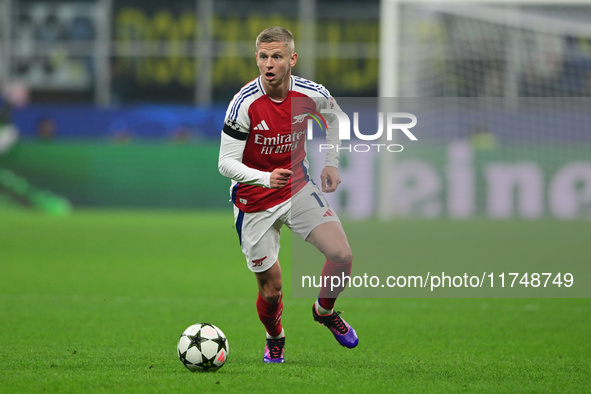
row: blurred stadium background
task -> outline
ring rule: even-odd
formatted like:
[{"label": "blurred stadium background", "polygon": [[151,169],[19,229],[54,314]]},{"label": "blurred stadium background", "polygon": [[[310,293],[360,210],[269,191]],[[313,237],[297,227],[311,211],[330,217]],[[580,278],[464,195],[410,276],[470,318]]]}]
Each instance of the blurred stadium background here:
[{"label": "blurred stadium background", "polygon": [[[591,2],[507,1],[334,1],[330,0],[254,1],[173,0],[169,2],[121,0],[0,0],[0,80],[5,88],[16,83],[29,89],[29,105],[10,108],[5,97],[0,123],[18,129],[18,140],[5,132],[0,159],[0,205],[27,205],[60,212],[79,207],[119,207],[213,209],[227,206],[227,181],[216,172],[217,141],[225,107],[235,92],[258,73],[253,59],[253,38],[268,25],[281,24],[294,31],[300,59],[294,73],[326,84],[334,97],[497,97],[513,112],[523,97],[562,98],[545,104],[547,110],[537,110],[538,121],[520,129],[504,121],[470,122],[442,119],[442,135],[422,135],[423,154],[398,155],[395,163],[380,163],[377,154],[371,157],[373,184],[387,185],[373,188],[364,210],[347,207],[347,198],[337,197],[342,213],[356,218],[390,214],[406,217],[553,217],[565,219],[588,218],[591,211],[591,168],[589,120],[584,110],[574,116],[563,97],[573,97],[583,110],[591,90]],[[507,118],[507,113],[497,113],[494,119]]]}]

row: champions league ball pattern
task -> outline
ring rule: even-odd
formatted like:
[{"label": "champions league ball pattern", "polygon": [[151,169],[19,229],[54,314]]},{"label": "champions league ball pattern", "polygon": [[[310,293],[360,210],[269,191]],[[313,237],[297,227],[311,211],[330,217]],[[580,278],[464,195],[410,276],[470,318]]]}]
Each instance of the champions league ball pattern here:
[{"label": "champions league ball pattern", "polygon": [[177,347],[178,356],[187,369],[193,372],[199,371],[210,372],[216,371],[224,365],[228,357],[229,347],[228,341],[225,335],[219,328],[214,325],[206,323],[199,323],[190,326],[184,331],[179,340]]}]

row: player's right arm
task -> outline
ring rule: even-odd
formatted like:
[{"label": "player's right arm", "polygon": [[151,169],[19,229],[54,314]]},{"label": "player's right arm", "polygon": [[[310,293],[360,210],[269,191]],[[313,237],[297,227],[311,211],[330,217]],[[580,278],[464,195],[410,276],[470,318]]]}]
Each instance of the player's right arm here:
[{"label": "player's right arm", "polygon": [[270,173],[266,171],[262,171],[248,166],[243,163],[243,157],[244,151],[247,145],[247,140],[250,133],[250,118],[248,112],[248,100],[244,101],[248,96],[253,96],[252,91],[256,90],[256,86],[251,83],[241,89],[230,102],[225,115],[224,126],[222,130],[219,156],[218,161],[218,168],[221,174],[235,181],[240,183],[260,186],[270,188]]},{"label": "player's right arm", "polygon": [[259,95],[263,94],[262,89],[257,89],[257,83],[255,79],[240,90],[234,97],[230,103],[226,112],[224,126],[221,135],[220,151],[218,162],[218,168],[221,174],[239,183],[259,186],[269,188],[281,188],[287,185],[292,172],[286,169],[278,168],[271,172],[259,170],[248,166],[243,163],[244,152],[247,147],[247,142],[250,132],[250,117],[248,111],[249,103]]},{"label": "player's right arm", "polygon": [[237,182],[245,184],[250,184],[270,188],[270,173],[252,168],[245,165],[242,161],[244,149],[246,145],[246,139],[243,140],[235,138],[222,131],[218,164],[218,168],[221,174]]},{"label": "player's right arm", "polygon": [[255,185],[268,188],[281,188],[286,186],[292,173],[290,170],[278,168],[271,172],[263,171],[246,166],[242,161],[248,135],[248,130],[244,127],[239,126],[237,122],[227,118],[221,134],[220,152],[218,162],[218,168],[221,174],[232,179],[237,182],[245,184]]},{"label": "player's right arm", "polygon": [[271,172],[266,172],[251,168],[242,163],[242,157],[246,142],[233,138],[222,132],[219,158],[218,163],[218,168],[221,174],[234,180],[241,183],[255,185],[270,188],[281,188],[286,186],[293,171],[285,169],[276,169]]}]

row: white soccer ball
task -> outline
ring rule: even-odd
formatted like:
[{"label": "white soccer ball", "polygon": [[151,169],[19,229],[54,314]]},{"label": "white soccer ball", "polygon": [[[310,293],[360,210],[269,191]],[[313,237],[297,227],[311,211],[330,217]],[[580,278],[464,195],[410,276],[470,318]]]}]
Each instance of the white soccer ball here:
[{"label": "white soccer ball", "polygon": [[177,346],[178,356],[187,369],[193,372],[198,371],[216,371],[224,365],[228,357],[229,347],[228,341],[224,333],[217,326],[207,323],[199,323],[190,326],[182,333]]}]

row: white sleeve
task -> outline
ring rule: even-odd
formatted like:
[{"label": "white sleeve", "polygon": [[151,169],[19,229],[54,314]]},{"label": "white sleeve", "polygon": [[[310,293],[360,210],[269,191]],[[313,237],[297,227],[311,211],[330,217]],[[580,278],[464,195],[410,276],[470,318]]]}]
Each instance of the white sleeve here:
[{"label": "white sleeve", "polygon": [[246,140],[241,140],[231,137],[222,131],[218,164],[218,168],[221,174],[232,179],[237,182],[270,188],[270,172],[266,172],[251,168],[242,163],[243,153],[246,144]]},{"label": "white sleeve", "polygon": [[[341,142],[339,138],[339,124],[336,115],[328,113],[324,114],[328,126],[326,138],[327,143],[330,144],[333,148],[326,151],[325,166],[330,166],[338,168],[340,159],[339,149],[341,145]],[[340,108],[332,96],[328,97],[318,101],[317,102],[319,113],[322,108],[340,111]]]}]

